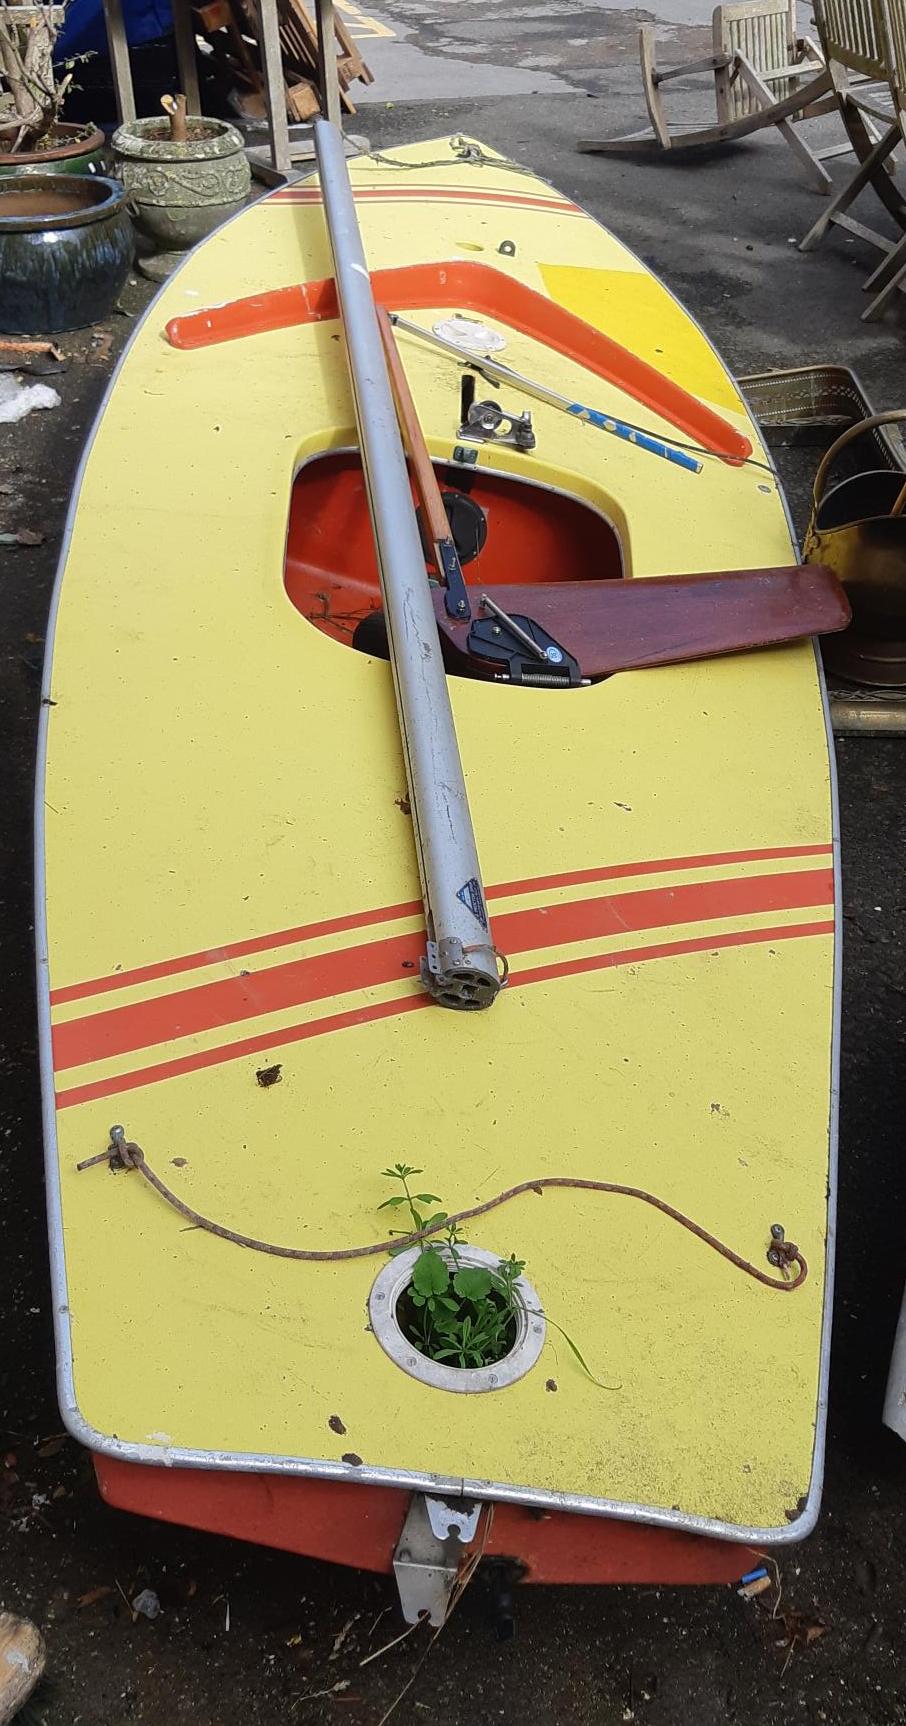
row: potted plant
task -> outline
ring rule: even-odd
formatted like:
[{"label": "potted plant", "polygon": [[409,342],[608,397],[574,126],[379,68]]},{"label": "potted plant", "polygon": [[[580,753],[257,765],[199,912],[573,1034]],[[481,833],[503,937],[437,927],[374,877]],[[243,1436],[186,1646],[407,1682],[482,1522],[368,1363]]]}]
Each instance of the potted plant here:
[{"label": "potted plant", "polygon": [[145,117],[122,124],[112,137],[115,170],[127,189],[136,226],[146,246],[155,254],[138,258],[142,272],[160,280],[173,269],[185,252],[245,205],[249,193],[251,176],[241,133],[229,123],[210,116],[187,116],[185,96],[160,98],[167,118]]},{"label": "potted plant", "polygon": [[0,74],[4,88],[0,104],[0,173],[77,174],[100,171],[105,145],[103,133],[93,126],[67,124],[61,118],[64,101],[73,78],[74,63],[58,73],[54,65],[54,49],[65,14],[65,5],[0,0]]},{"label": "potted plant", "polygon": [[134,239],[123,186],[101,175],[47,174],[0,177],[0,331],[6,334],[46,335],[87,326],[110,315],[126,282],[134,253]]},{"label": "potted plant", "polygon": [[123,287],[133,258],[134,244],[123,188],[99,172],[104,146],[103,133],[92,127],[67,125],[59,118],[74,73],[71,63],[59,73],[54,65],[54,49],[65,14],[65,5],[0,0],[0,328],[7,334],[39,335],[82,327],[110,314]]}]

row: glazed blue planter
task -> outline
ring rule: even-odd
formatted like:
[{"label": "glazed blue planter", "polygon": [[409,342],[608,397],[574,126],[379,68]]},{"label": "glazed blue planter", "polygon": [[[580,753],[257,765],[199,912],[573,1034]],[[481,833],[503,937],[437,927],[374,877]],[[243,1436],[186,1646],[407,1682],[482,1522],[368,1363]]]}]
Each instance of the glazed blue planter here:
[{"label": "glazed blue planter", "polygon": [[0,331],[7,334],[44,335],[85,327],[110,315],[122,290],[133,259],[134,239],[123,186],[107,177],[56,174],[0,177]]}]

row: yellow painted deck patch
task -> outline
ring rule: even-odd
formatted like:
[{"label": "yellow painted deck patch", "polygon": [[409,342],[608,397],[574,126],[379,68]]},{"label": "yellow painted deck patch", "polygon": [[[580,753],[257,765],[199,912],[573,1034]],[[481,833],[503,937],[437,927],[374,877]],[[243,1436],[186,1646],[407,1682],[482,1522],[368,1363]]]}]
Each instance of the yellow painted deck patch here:
[{"label": "yellow painted deck patch", "polygon": [[580,317],[602,329],[665,374],[717,408],[739,412],[742,403],[737,388],[721,364],[706,337],[660,281],[629,256],[623,268],[599,269],[580,265],[542,264],[541,273],[546,288],[553,299]]}]

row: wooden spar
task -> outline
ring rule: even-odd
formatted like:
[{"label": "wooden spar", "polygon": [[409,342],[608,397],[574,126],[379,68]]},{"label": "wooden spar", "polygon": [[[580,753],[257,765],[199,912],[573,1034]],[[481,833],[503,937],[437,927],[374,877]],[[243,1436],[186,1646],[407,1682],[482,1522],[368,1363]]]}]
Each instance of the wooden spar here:
[{"label": "wooden spar", "polygon": [[313,125],[319,177],[347,352],[351,386],[380,579],[422,889],[428,941],[421,969],[426,988],[441,1005],[465,1009],[491,1006],[501,987],[444,667],[406,465],[369,274],[357,221],[341,133],[330,121],[319,120]]},{"label": "wooden spar", "polygon": [[322,115],[341,130],[341,102],[337,60],[337,47],[335,37],[334,0],[316,0],[318,80]]},{"label": "wooden spar", "polygon": [[449,535],[450,530],[437,482],[418,419],[405,371],[401,362],[389,317],[385,308],[378,306],[376,310],[381,337],[401,429],[413,471],[430,539],[435,544]]},{"label": "wooden spar", "polygon": [[378,322],[401,431],[414,475],[428,537],[432,545],[436,569],[445,584],[444,602],[447,613],[461,622],[469,619],[471,612],[459,557],[444,506],[439,485],[425,440],[396,342],[391,321],[385,308],[377,308]]}]

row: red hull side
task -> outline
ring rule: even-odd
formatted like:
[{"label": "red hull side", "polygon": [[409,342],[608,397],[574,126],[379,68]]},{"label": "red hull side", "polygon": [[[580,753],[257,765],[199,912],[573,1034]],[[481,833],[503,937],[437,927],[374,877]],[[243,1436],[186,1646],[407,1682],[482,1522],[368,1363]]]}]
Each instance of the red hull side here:
[{"label": "red hull side", "polygon": [[[95,1456],[94,1463],[102,1497],[111,1505],[143,1515],[361,1569],[389,1573],[410,1495],[397,1489],[275,1475],[143,1466]],[[665,1585],[733,1582],[756,1564],[757,1554],[749,1547],[668,1529],[566,1513],[535,1511],[522,1506],[497,1503],[486,1554],[515,1559],[524,1567],[523,1580],[538,1583],[644,1583]]]}]

